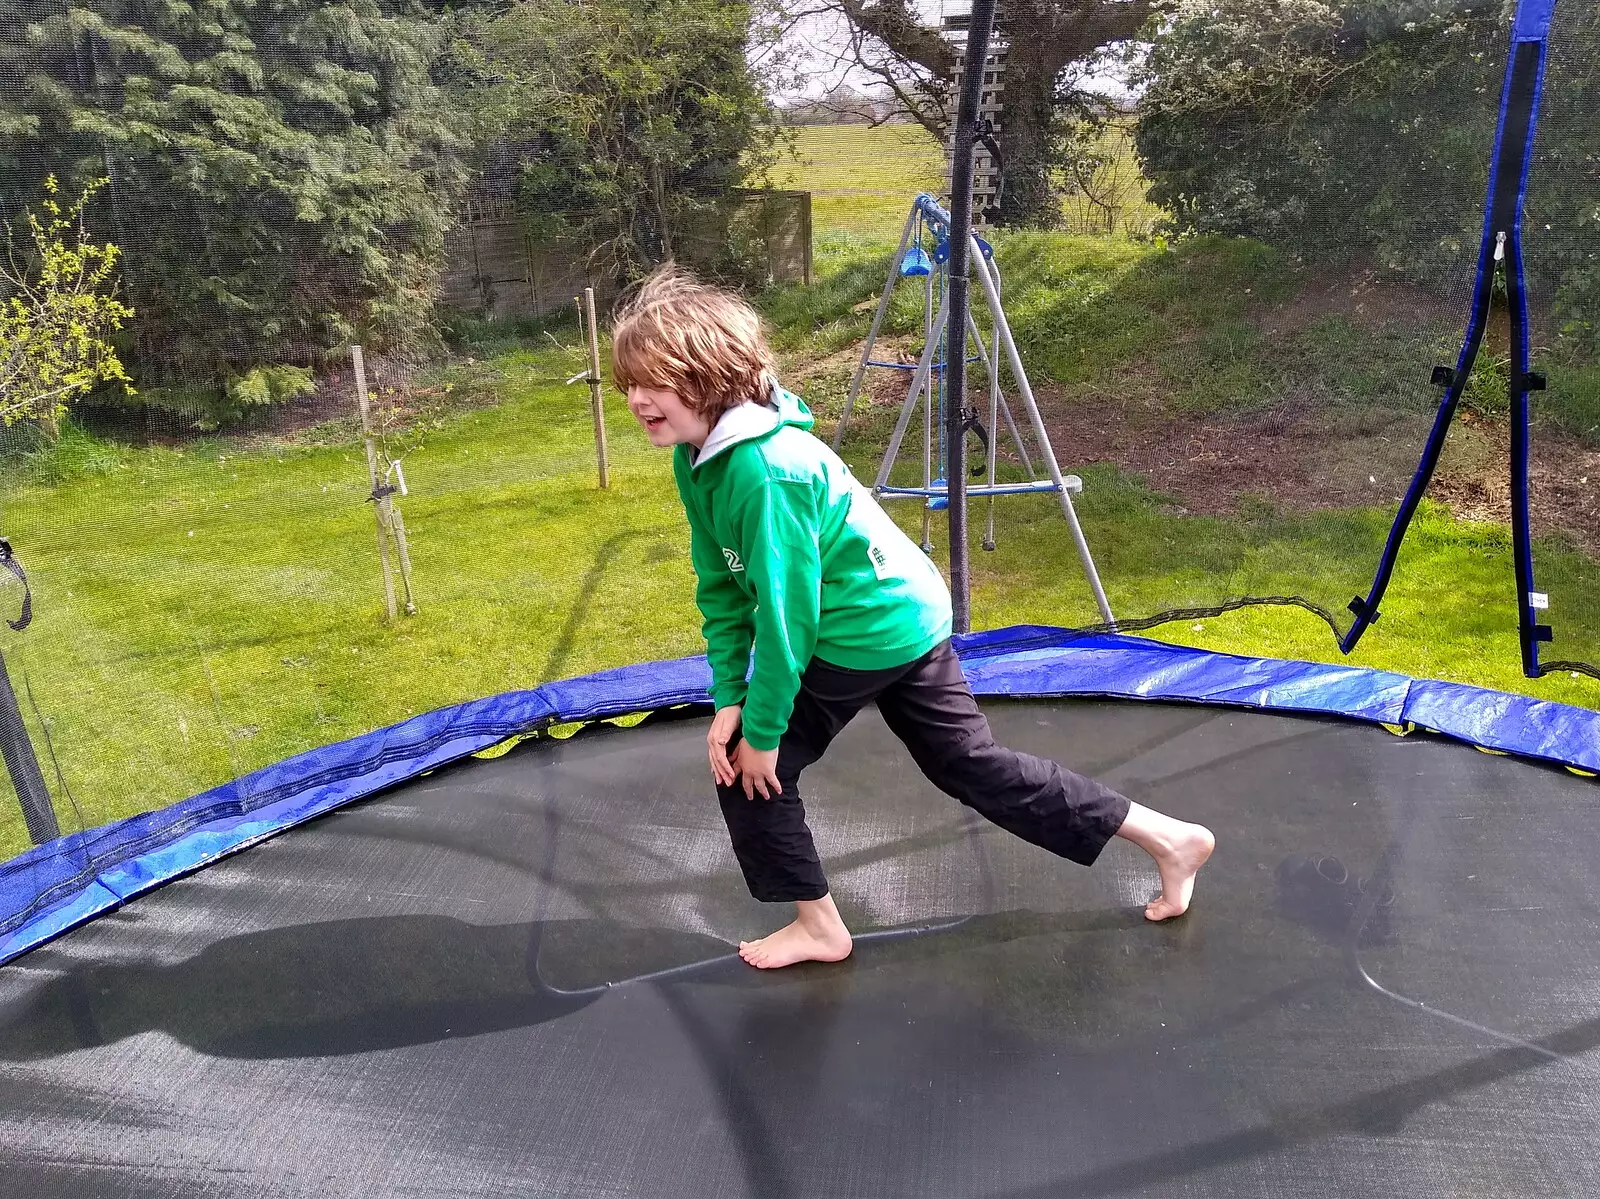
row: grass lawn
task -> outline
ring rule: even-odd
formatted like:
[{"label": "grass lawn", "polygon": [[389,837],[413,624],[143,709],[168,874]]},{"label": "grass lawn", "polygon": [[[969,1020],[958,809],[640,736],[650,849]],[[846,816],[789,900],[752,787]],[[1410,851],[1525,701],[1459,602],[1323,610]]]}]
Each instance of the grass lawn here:
[{"label": "grass lawn", "polygon": [[[610,666],[700,651],[686,533],[665,455],[649,449],[614,394],[608,400],[613,487],[596,488],[587,395],[562,381],[577,370],[572,354],[476,330],[472,356],[435,372],[411,395],[407,431],[393,436],[412,493],[404,500],[420,613],[385,623],[364,455],[348,418],[284,437],[216,437],[173,447],[129,448],[73,430],[49,453],[0,461],[0,524],[31,573],[37,611],[33,626],[0,642],[66,827],[90,826],[171,802],[284,757],[450,703]],[[1119,239],[1032,235],[998,239],[1013,319],[1033,371],[1059,407],[1131,397],[1140,379],[1168,417],[1211,420],[1317,375],[1355,407],[1390,375],[1368,339],[1328,319],[1306,320],[1276,339],[1262,337],[1261,311],[1294,300],[1301,281],[1270,254],[1239,243],[1171,249]],[[1136,614],[1233,583],[1260,595],[1326,589],[1342,605],[1347,579],[1368,579],[1386,522],[1372,506],[1299,513],[1263,502],[1231,514],[1174,516],[1171,499],[1108,465],[1093,465],[1080,509],[1116,610]],[[1428,505],[1411,534],[1380,622],[1348,661],[1600,707],[1600,684],[1566,676],[1527,681],[1518,668],[1509,543],[1503,527]],[[893,238],[914,188],[900,159],[860,131],[805,130],[815,153],[816,184],[842,230],[820,228],[817,285],[763,296],[786,372],[827,422],[837,411]],[[974,550],[974,626],[1092,622],[1095,614],[1057,507],[1034,496],[1002,504],[997,551]],[[1342,661],[1325,624],[1300,609],[1256,609],[1162,628],[1165,639],[1254,654]],[[846,448],[859,474],[875,467],[890,404],[866,409]],[[0,861],[26,845],[19,815],[0,802]],[[1583,372],[1569,420],[1581,431],[1598,389]],[[1600,626],[1593,590],[1563,610],[1593,634]],[[891,334],[909,332],[918,318],[909,293],[897,302]],[[845,140],[831,167],[820,165],[831,135]],[[908,528],[921,524],[916,510],[892,508]],[[0,586],[8,615],[20,597]]]},{"label": "grass lawn", "polygon": [[937,141],[918,125],[858,126],[805,126],[796,129],[795,153],[773,170],[773,185],[812,191],[814,231],[842,231],[864,238],[898,238],[915,195],[924,191],[937,195],[944,191],[944,151]]},{"label": "grass lawn", "polygon": [[[176,449],[124,450],[97,460],[92,473],[51,485],[14,485],[4,494],[3,519],[30,572],[35,598],[35,623],[4,648],[11,674],[49,720],[50,741],[87,826],[169,802],[278,759],[445,704],[612,665],[696,651],[696,626],[685,538],[665,458],[652,454],[615,396],[611,405],[612,489],[597,489],[586,392],[546,380],[562,375],[568,359],[552,352],[505,354],[494,362],[502,404],[452,415],[407,452],[405,513],[420,608],[418,615],[386,625],[364,457],[358,442],[283,444],[243,450],[221,438]],[[0,805],[0,856],[22,848],[20,822],[10,804]]]},{"label": "grass lawn", "polygon": [[[922,190],[941,197],[946,192],[944,147],[921,126],[908,124],[873,127],[862,125],[806,126],[796,128],[794,148],[772,171],[771,185],[812,191],[814,230],[863,238],[898,238],[913,198]],[[1159,208],[1147,201],[1129,126],[1120,122],[1108,127],[1074,174],[1064,178],[1063,227],[1073,233],[1149,233],[1162,214]]]}]

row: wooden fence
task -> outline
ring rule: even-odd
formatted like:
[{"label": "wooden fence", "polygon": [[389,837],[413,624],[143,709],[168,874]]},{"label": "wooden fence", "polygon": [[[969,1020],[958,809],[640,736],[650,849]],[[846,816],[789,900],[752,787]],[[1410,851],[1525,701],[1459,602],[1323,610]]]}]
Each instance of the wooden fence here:
[{"label": "wooden fence", "polygon": [[[529,235],[529,223],[511,203],[477,207],[447,238],[447,260],[442,299],[449,307],[500,319],[539,318],[568,310],[586,286],[593,286],[602,302],[615,296],[617,280],[590,276],[586,248],[539,241]],[[799,191],[736,189],[679,234],[677,252],[685,265],[725,265],[731,252],[743,273],[752,284],[810,283],[812,275],[811,193]]]}]

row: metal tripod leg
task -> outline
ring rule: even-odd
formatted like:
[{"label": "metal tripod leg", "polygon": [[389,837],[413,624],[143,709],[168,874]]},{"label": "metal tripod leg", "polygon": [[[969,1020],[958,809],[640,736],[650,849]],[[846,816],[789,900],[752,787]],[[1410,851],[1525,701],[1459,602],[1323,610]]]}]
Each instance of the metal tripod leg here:
[{"label": "metal tripod leg", "polygon": [[[1021,461],[1030,480],[1037,478],[1034,466],[1013,416],[1011,408],[1001,392],[998,371],[1000,347],[997,336],[993,359],[988,351],[983,337],[969,309],[968,319],[969,328],[973,335],[980,360],[991,382],[992,389],[999,398],[999,415],[1003,418]],[[991,412],[990,424],[991,442],[994,438],[996,416]]]},{"label": "metal tripod leg", "polygon": [[899,279],[899,272],[919,214],[914,204],[905,225],[887,277],[862,355],[855,372],[832,442],[832,448],[837,453],[841,446],[846,426],[856,401],[878,336]]},{"label": "metal tripod leg", "polygon": [[924,388],[929,386],[933,362],[948,318],[948,297],[946,297],[933,323],[932,333],[925,346],[910,389],[879,470],[873,489],[875,494],[887,485],[893,467]]},{"label": "metal tripod leg", "polygon": [[[996,483],[997,453],[999,437],[996,425],[999,411],[1003,404],[998,369],[990,369],[987,481],[992,489]],[[982,545],[985,551],[993,552],[996,548],[995,525],[996,496],[991,492],[987,499],[985,534]],[[1021,453],[1021,446],[1007,406],[1006,411],[1008,424],[1012,426],[1012,434]],[[996,339],[996,358],[998,358],[999,343]],[[977,340],[980,350],[983,344],[980,336]],[[1033,473],[1029,464],[1029,475],[1031,480]]]},{"label": "metal tripod leg", "polygon": [[1052,448],[1011,331],[1000,302],[998,288],[990,265],[974,238],[970,247],[974,271],[980,282],[999,336],[1015,378],[1051,479],[1054,484],[1077,549],[1103,621],[1112,626],[1115,621],[1064,479]]},{"label": "metal tripod leg", "polygon": [[[989,395],[986,482],[991,489],[997,484],[998,422],[1002,416],[1030,482],[1036,479],[1034,467],[1015,422],[1009,404],[1003,396],[998,369],[1000,346],[997,335],[993,357],[988,351],[984,336],[969,308],[967,320],[979,358],[989,383]],[[988,552],[996,549],[995,524],[996,496],[992,493],[986,498],[986,520],[983,547]]]}]

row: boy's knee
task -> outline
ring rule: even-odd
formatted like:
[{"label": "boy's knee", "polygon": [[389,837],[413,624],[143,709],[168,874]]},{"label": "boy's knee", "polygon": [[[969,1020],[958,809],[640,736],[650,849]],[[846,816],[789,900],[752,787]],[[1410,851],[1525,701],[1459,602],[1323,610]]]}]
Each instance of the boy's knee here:
[{"label": "boy's knee", "polygon": [[1053,762],[1010,750],[991,742],[979,751],[963,755],[949,771],[950,780],[959,789],[950,792],[964,803],[981,809],[1033,801],[1042,793],[1061,790],[1060,768]]},{"label": "boy's knee", "polygon": [[997,782],[1004,782],[1014,770],[1014,754],[997,745],[985,729],[967,737],[934,746],[926,746],[917,756],[919,766],[928,778],[948,794],[964,803],[970,803],[993,789]]}]

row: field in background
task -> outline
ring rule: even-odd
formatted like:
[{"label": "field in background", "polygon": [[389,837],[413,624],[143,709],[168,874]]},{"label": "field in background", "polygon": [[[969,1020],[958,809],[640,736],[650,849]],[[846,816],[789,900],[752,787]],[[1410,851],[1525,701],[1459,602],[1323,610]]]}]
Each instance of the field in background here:
[{"label": "field in background", "polygon": [[[812,191],[814,228],[820,236],[897,239],[914,196],[923,191],[946,198],[945,149],[919,125],[836,125],[797,127],[793,149],[772,172],[772,185]],[[1133,151],[1131,125],[1121,121],[1106,130],[1097,143],[1061,174],[1066,195],[1063,204],[1064,232],[1149,237],[1155,232],[1161,211],[1145,199],[1146,186]]]},{"label": "field in background", "polygon": [[813,195],[813,228],[818,235],[846,233],[859,238],[897,240],[916,194],[925,191],[939,196],[945,191],[943,150],[935,139],[918,125],[858,126],[853,125],[798,127],[794,151],[772,172],[775,186],[808,190]]}]

